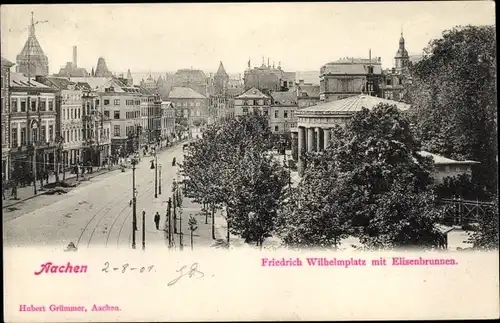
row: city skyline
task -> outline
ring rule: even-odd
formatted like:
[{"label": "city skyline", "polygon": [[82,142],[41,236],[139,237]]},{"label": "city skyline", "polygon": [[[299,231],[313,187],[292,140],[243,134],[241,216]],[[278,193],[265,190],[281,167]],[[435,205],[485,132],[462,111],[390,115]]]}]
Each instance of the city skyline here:
[{"label": "city skyline", "polygon": [[[30,11],[35,11],[35,19],[49,22],[36,25],[36,34],[43,50],[48,57],[50,74],[56,73],[68,62],[72,60],[72,46],[78,46],[78,66],[90,70],[96,67],[98,57],[104,57],[110,70],[117,73],[122,73],[129,69],[134,73],[159,72],[172,72],[182,68],[192,68],[215,72],[221,60],[229,73],[238,74],[246,70],[249,59],[252,67],[261,65],[263,57],[266,64],[280,64],[287,71],[318,71],[323,64],[345,57],[367,57],[370,49],[373,57],[381,57],[384,69],[392,67],[401,31],[403,31],[409,54],[420,54],[429,41],[439,37],[444,30],[460,25],[480,25],[495,24],[493,2],[458,2],[388,3],[325,3],[183,4],[117,5],[10,5],[1,7],[2,25],[2,56],[14,62],[29,35],[27,30],[31,17]],[[189,28],[185,23],[187,17],[191,18]],[[250,21],[249,26],[244,25],[247,17]]]}]

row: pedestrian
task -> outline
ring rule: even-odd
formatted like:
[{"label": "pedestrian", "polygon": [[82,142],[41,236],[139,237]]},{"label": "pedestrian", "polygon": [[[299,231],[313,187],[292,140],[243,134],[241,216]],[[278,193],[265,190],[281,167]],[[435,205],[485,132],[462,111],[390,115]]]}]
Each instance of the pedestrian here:
[{"label": "pedestrian", "polygon": [[17,200],[17,183],[14,179],[12,182],[12,183],[11,200],[12,198]]},{"label": "pedestrian", "polygon": [[48,169],[45,173],[45,176],[46,184],[49,184],[49,173]]},{"label": "pedestrian", "polygon": [[157,211],[154,217],[154,220],[156,227],[157,230],[159,230],[160,216],[160,215]]}]

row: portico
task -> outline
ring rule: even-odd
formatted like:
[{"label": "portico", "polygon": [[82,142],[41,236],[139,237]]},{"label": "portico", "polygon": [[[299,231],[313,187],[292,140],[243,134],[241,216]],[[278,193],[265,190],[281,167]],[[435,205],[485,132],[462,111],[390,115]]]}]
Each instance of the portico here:
[{"label": "portico", "polygon": [[331,137],[331,129],[336,125],[344,126],[355,113],[360,111],[364,108],[371,109],[381,103],[392,105],[396,105],[400,110],[404,111],[410,108],[410,105],[401,102],[384,99],[367,95],[366,93],[340,100],[320,104],[306,108],[297,110],[296,114],[297,118],[297,128],[291,129],[293,141],[297,140],[298,148],[298,163],[299,173],[301,176],[305,167],[303,157],[305,153],[316,152],[320,152],[328,148]]}]

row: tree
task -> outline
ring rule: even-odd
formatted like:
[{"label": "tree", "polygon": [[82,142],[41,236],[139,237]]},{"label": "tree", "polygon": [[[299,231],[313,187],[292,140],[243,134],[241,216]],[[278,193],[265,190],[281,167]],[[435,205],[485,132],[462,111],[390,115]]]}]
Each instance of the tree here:
[{"label": "tree", "polygon": [[410,70],[412,81],[405,92],[405,100],[413,105],[410,115],[414,124],[417,136],[426,150],[459,160],[465,159],[479,161],[480,165],[473,169],[473,181],[487,189],[493,197],[497,192],[497,120],[496,111],[497,107],[496,92],[496,36],[494,26],[468,26],[455,28],[444,32],[442,38],[431,41],[425,51],[423,60],[415,64]]},{"label": "tree", "polygon": [[236,185],[237,189],[234,193],[231,200],[227,201],[229,210],[231,210],[231,224],[230,228],[231,232],[244,238],[246,243],[254,243],[261,248],[265,239],[270,237],[275,227],[275,221],[280,204],[283,191],[288,182],[288,175],[282,167],[269,156],[256,151],[248,151],[242,161],[240,170]]},{"label": "tree", "polygon": [[289,229],[281,227],[280,234],[284,241],[291,245],[316,246],[321,247],[338,246],[341,239],[355,232],[354,227],[360,227],[359,237],[364,244],[372,248],[417,245],[431,245],[436,242],[437,236],[434,225],[441,214],[433,202],[431,188],[432,180],[431,176],[432,160],[418,155],[420,146],[411,133],[409,120],[397,110],[396,106],[381,104],[371,110],[364,109],[353,116],[344,129],[338,126],[332,129],[332,139],[330,145],[325,151],[306,155],[307,168],[299,190],[296,210],[291,216]]},{"label": "tree", "polygon": [[444,198],[449,198],[460,197],[467,200],[490,200],[491,196],[487,191],[485,191],[484,187],[475,182],[469,174],[462,174],[452,177],[445,177],[442,183],[436,186],[436,192],[439,197]]},{"label": "tree", "polygon": [[473,247],[476,249],[484,249],[489,250],[494,249],[498,249],[499,245],[499,229],[498,197],[493,202],[492,206],[485,207],[485,211],[483,215],[478,218],[478,230],[473,232],[470,236],[469,242],[473,243]]}]

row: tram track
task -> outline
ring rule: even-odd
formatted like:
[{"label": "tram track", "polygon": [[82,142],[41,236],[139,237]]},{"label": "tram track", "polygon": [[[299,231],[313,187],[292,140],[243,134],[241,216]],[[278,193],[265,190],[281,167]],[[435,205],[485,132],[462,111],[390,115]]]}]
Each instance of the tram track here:
[{"label": "tram track", "polygon": [[[124,193],[123,195],[119,196],[118,200],[110,203],[104,206],[97,212],[92,217],[86,224],[79,237],[76,244],[77,248],[81,243],[85,233],[89,234],[87,242],[87,248],[94,244],[96,239],[98,230],[105,219],[109,219],[111,225],[107,228],[106,237],[102,244],[103,246],[108,247],[111,236],[113,232],[116,232],[116,224],[122,218],[124,219],[120,226],[117,239],[117,248],[119,245],[120,237],[125,226],[133,211],[126,212],[126,210],[131,207],[128,204],[120,210],[118,211],[116,215],[111,218],[107,216],[121,203],[125,203],[129,198],[128,193]],[[144,197],[153,192],[154,186],[146,189],[140,194],[139,193],[136,197],[138,203],[140,197]],[[148,177],[136,185],[137,188],[145,186],[149,186],[152,180]],[[164,152],[168,153],[161,159],[170,157],[176,150]],[[89,230],[92,226],[93,230]],[[95,223],[95,226],[90,224]],[[114,227],[115,231],[113,231]]]}]

